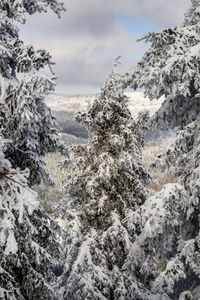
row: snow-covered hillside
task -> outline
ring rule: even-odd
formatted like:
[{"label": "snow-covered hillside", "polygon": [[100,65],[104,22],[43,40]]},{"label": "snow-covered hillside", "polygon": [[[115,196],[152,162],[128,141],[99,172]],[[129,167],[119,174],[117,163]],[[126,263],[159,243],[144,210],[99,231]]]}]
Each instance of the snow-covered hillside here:
[{"label": "snow-covered hillside", "polygon": [[[46,104],[55,112],[61,111],[64,112],[70,112],[72,113],[80,111],[85,111],[90,104],[92,103],[95,98],[95,94],[77,94],[73,95],[61,94],[50,94],[46,99]],[[129,98],[129,109],[130,109],[132,113],[134,118],[136,118],[139,111],[146,109],[150,111],[150,115],[153,115],[159,108],[163,100],[163,98],[159,100],[155,99],[156,100],[151,101],[147,98],[145,98],[143,93],[141,92],[130,92],[126,94]]]},{"label": "snow-covered hillside", "polygon": [[90,95],[85,94],[87,95],[81,94],[83,95],[76,94],[72,95],[62,94],[51,94],[46,97],[46,103],[53,111],[74,112],[82,111],[87,109],[88,104],[90,104],[93,99],[95,95],[89,94]]},{"label": "snow-covered hillside", "polygon": [[[50,94],[46,99],[46,103],[51,109],[53,114],[56,118],[60,128],[61,132],[71,136],[75,136],[77,138],[87,138],[87,131],[79,124],[75,121],[75,117],[78,112],[82,112],[87,110],[88,106],[90,106],[95,98],[95,94],[70,95],[54,94]],[[128,105],[134,119],[138,118],[137,117],[139,112],[145,109],[149,111],[152,116],[159,108],[163,100],[164,99],[150,101],[148,98],[145,98],[143,92],[131,92],[127,94],[129,101]],[[66,141],[66,135],[65,138]]]}]

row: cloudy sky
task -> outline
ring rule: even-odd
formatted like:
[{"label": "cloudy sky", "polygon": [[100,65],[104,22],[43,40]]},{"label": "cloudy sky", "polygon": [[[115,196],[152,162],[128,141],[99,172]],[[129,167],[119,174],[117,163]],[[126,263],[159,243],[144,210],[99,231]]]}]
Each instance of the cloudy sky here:
[{"label": "cloudy sky", "polygon": [[45,48],[51,53],[56,64],[54,68],[58,77],[57,84],[57,92],[66,93],[85,93],[96,92],[110,70],[115,59],[118,55],[122,55],[122,71],[131,69],[143,54],[147,46],[136,41],[138,37],[150,31],[157,31],[166,27],[180,25],[183,20],[184,13],[190,5],[190,0],[84,0],[65,0],[67,11],[63,13],[62,18],[58,19],[53,13],[43,14],[28,17],[26,24],[21,27],[21,36],[27,44],[32,44],[36,47]]}]

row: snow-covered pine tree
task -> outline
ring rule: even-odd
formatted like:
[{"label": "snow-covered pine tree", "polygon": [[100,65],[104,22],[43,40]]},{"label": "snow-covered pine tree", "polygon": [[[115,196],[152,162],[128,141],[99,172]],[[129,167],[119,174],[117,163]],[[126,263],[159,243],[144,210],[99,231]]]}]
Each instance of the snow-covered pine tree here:
[{"label": "snow-covered pine tree", "polygon": [[149,178],[140,164],[140,156],[141,140],[138,129],[127,107],[127,98],[123,92],[123,85],[120,75],[113,70],[109,76],[103,88],[88,112],[77,115],[77,120],[85,126],[89,133],[89,141],[87,145],[73,146],[67,165],[71,170],[71,175],[67,178],[66,195],[57,208],[57,214],[66,219],[67,223],[65,251],[65,268],[60,285],[64,288],[64,299],[90,299],[94,300],[101,299],[142,299],[142,293],[139,288],[140,284],[136,279],[130,282],[128,276],[129,270],[123,271],[123,265],[138,229],[132,224],[126,224],[126,217],[133,211],[143,204],[148,195],[145,186],[148,182]]},{"label": "snow-covered pine tree", "polygon": [[142,61],[137,67],[136,72],[133,76],[133,85],[137,86],[136,77],[138,81],[138,86],[144,86],[147,94],[150,98],[159,98],[162,94],[167,98],[154,120],[156,127],[172,127],[189,123],[178,135],[175,143],[171,146],[152,163],[150,164],[149,169],[159,168],[164,172],[174,173],[177,177],[177,183],[165,185],[159,193],[151,197],[130,216],[128,221],[136,225],[139,233],[132,247],[125,266],[133,269],[133,274],[137,273],[143,280],[144,285],[152,294],[153,300],[157,294],[166,294],[173,299],[178,299],[182,300],[199,298],[200,274],[200,177],[200,141],[199,96],[199,65],[198,61],[199,53],[199,15],[200,1],[192,1],[192,7],[186,15],[183,27],[164,30],[159,33],[146,35],[145,39],[152,42],[152,47],[145,55]]},{"label": "snow-covered pine tree", "polygon": [[199,63],[200,51],[200,21],[199,16],[200,4],[200,0],[192,0],[192,8],[187,12],[183,26],[166,29],[156,33],[150,33],[139,39],[152,44],[136,67],[126,78],[127,84],[135,89],[144,87],[145,95],[152,99],[154,98],[167,97],[159,110],[153,117],[148,124],[148,131],[156,128],[163,129],[171,128],[188,124],[195,120],[200,110],[200,95],[199,91],[200,87],[200,67]]},{"label": "snow-covered pine tree", "polygon": [[130,216],[129,222],[131,222],[138,228],[141,233],[137,237],[131,249],[127,264],[133,270],[133,274],[136,272],[142,276],[144,284],[147,289],[151,290],[154,297],[156,293],[167,293],[174,300],[199,299],[200,281],[200,120],[199,117],[195,121],[186,126],[184,129],[180,131],[174,144],[172,145],[149,166],[149,169],[159,168],[163,171],[167,172],[174,173],[178,176],[177,183],[169,184],[165,185],[159,193],[151,197]]},{"label": "snow-covered pine tree", "polygon": [[36,12],[46,12],[47,8],[51,8],[59,17],[64,8],[63,1],[54,0],[42,1],[36,0],[31,2],[22,0],[8,1],[3,0],[0,4],[0,32],[1,36],[0,55],[0,77],[1,99],[0,121],[1,131],[4,138],[12,140],[7,147],[5,154],[9,159],[14,167],[19,167],[24,170],[27,166],[30,170],[30,176],[29,181],[30,185],[38,183],[43,179],[46,183],[51,181],[44,167],[44,164],[40,156],[58,149],[63,151],[63,147],[59,142],[55,127],[56,125],[50,111],[46,106],[44,102],[44,96],[54,89],[55,84],[52,79],[40,74],[39,71],[47,66],[51,67],[52,62],[49,53],[42,49],[36,50],[31,46],[25,46],[18,33],[17,22],[25,23],[25,14],[32,14]]},{"label": "snow-covered pine tree", "polygon": [[37,195],[34,191],[30,190],[27,184],[28,170],[22,171],[12,168],[10,163],[4,156],[3,151],[4,145],[2,137],[0,135],[0,299],[15,300],[20,300],[27,299],[31,300],[46,299],[50,300],[57,299],[56,292],[53,288],[55,280],[55,276],[51,269],[58,265],[59,260],[62,255],[61,247],[57,241],[56,232],[58,233],[58,228],[55,222],[45,212],[40,209],[37,199]]}]

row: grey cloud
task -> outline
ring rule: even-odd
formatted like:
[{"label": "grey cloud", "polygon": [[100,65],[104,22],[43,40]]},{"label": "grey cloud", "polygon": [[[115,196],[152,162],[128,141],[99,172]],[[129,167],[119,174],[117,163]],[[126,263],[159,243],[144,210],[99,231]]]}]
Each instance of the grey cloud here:
[{"label": "grey cloud", "polygon": [[95,84],[103,81],[107,73],[111,70],[114,60],[118,55],[122,55],[123,68],[127,68],[136,61],[134,57],[140,54],[143,49],[143,45],[136,42],[136,38],[134,34],[128,33],[122,28],[117,27],[112,32],[113,36],[101,37],[95,38],[90,36],[76,37],[64,41],[60,41],[61,47],[54,52],[55,56],[60,58],[56,62],[55,70],[60,82],[67,84],[78,83]]},{"label": "grey cloud", "polygon": [[67,84],[98,84],[103,81],[106,75],[109,71],[116,56],[121,54],[124,65],[124,69],[135,63],[138,57],[144,50],[144,45],[141,43],[136,43],[136,34],[130,33],[120,23],[118,17],[131,18],[141,23],[147,21],[158,28],[162,28],[175,25],[181,24],[184,13],[189,6],[190,0],[121,0],[70,0],[66,1],[67,13],[63,14],[62,18],[58,20],[52,13],[28,17],[27,22],[21,29],[21,35],[27,43],[32,43],[34,46],[48,49],[56,62],[55,70],[58,77],[58,83]]},{"label": "grey cloud", "polygon": [[182,22],[184,13],[188,8],[191,2],[190,0],[150,0],[109,0],[86,0],[82,1],[78,0],[68,1],[68,12],[70,16],[73,20],[80,19],[85,19],[89,18],[94,15],[95,17],[102,16],[105,18],[108,16],[127,16],[135,18],[142,20],[146,18],[162,26],[177,25]]},{"label": "grey cloud", "polygon": [[58,21],[51,11],[49,14],[32,16],[28,19],[28,23],[32,26],[41,30],[46,30],[47,26],[50,33],[66,34],[64,33],[84,32],[102,35],[112,30],[113,26],[113,18],[120,16],[128,17],[136,19],[141,22],[147,19],[152,22],[162,27],[182,24],[184,13],[188,8],[191,0],[166,0],[168,1],[160,0],[106,0],[72,0],[67,2],[66,0],[67,12],[63,14],[62,19]]}]

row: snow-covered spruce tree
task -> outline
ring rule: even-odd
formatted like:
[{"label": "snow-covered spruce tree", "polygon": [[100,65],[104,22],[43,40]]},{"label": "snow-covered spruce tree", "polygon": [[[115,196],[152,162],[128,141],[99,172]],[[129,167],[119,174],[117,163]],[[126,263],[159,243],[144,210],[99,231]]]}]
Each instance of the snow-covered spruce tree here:
[{"label": "snow-covered spruce tree", "polygon": [[195,119],[200,111],[200,67],[199,63],[200,51],[200,19],[199,15],[200,5],[200,0],[192,0],[192,8],[187,12],[183,26],[166,29],[156,33],[150,33],[139,39],[152,44],[136,67],[125,79],[129,85],[135,89],[144,87],[145,95],[152,99],[154,98],[167,97],[161,107],[148,124],[148,131],[156,128],[163,129],[172,128],[188,124]]},{"label": "snow-covered spruce tree", "polygon": [[52,62],[49,53],[42,49],[36,50],[31,46],[25,46],[18,33],[17,22],[25,23],[25,14],[32,14],[36,12],[46,12],[47,8],[50,8],[59,16],[64,7],[62,1],[54,0],[38,1],[40,0],[30,1],[19,0],[13,1],[6,1],[2,0],[0,4],[0,33],[1,37],[0,56],[0,81],[1,95],[0,124],[3,137],[12,141],[7,147],[5,153],[14,167],[20,167],[21,169],[30,168],[30,173],[29,184],[34,184],[39,183],[42,179],[47,183],[52,182],[44,168],[44,164],[40,156],[58,149],[63,150],[62,146],[59,142],[56,132],[55,125],[55,121],[44,102],[44,97],[49,91],[53,90],[55,84],[52,79],[40,74],[39,71],[46,66],[51,67]]},{"label": "snow-covered spruce tree", "polygon": [[151,197],[130,216],[129,221],[135,225],[140,233],[132,246],[126,266],[133,269],[133,275],[136,271],[143,278],[143,282],[147,289],[151,290],[153,295],[157,293],[167,293],[173,300],[178,299],[199,299],[200,281],[200,121],[199,116],[195,121],[186,126],[183,130],[180,131],[175,142],[149,166],[149,170],[159,168],[163,171],[173,173],[178,176],[177,183],[169,184],[165,185],[161,191],[154,196]]},{"label": "snow-covered spruce tree", "polygon": [[109,76],[102,90],[87,113],[79,114],[77,120],[85,126],[89,133],[89,141],[87,145],[73,146],[67,165],[72,171],[67,181],[66,189],[67,193],[57,208],[62,218],[66,218],[67,222],[65,253],[65,268],[60,285],[62,286],[64,299],[143,299],[142,286],[136,279],[129,281],[129,270],[123,271],[123,265],[137,233],[137,227],[132,224],[126,225],[126,217],[133,211],[143,204],[148,195],[145,186],[148,182],[148,177],[140,163],[140,156],[141,140],[138,129],[127,107],[127,98],[123,93],[123,85],[120,75],[113,70]]},{"label": "snow-covered spruce tree", "polygon": [[62,253],[59,243],[56,240],[56,233],[59,229],[52,219],[50,219],[46,213],[40,209],[37,199],[37,195],[34,191],[30,190],[27,184],[28,170],[22,171],[12,168],[10,162],[4,158],[3,150],[4,146],[2,137],[0,137],[0,299],[17,300],[30,299],[28,300],[45,299],[51,300],[56,299],[56,293],[53,288],[55,280],[55,276],[51,269],[57,266]]}]

